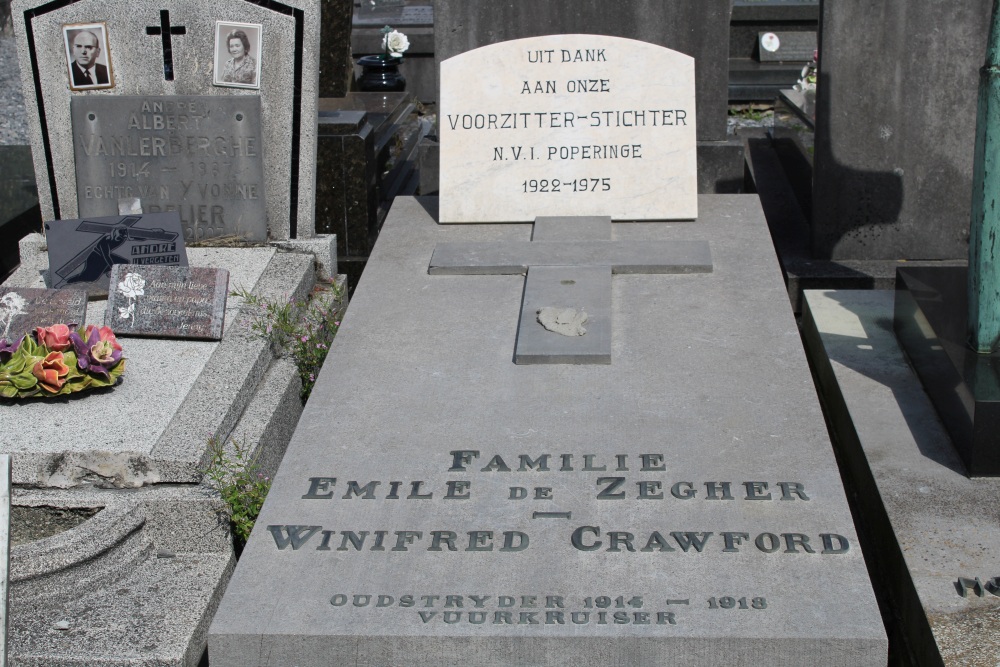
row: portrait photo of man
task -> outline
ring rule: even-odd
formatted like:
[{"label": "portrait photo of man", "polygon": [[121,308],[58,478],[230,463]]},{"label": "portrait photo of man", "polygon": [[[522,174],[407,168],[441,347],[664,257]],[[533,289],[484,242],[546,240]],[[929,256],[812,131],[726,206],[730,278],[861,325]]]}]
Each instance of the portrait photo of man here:
[{"label": "portrait photo of man", "polygon": [[113,78],[107,48],[107,28],[102,22],[91,24],[78,24],[62,26],[67,57],[70,87],[75,90],[96,89],[114,87]]},{"label": "portrait photo of man", "polygon": [[214,85],[221,86],[238,87],[260,89],[262,24],[233,23],[218,21],[216,25],[215,46]]}]

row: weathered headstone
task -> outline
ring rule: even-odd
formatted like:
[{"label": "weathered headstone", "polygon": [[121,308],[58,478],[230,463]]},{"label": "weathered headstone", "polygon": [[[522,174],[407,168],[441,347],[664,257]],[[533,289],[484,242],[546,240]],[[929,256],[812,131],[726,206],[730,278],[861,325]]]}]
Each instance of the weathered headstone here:
[{"label": "weathered headstone", "polygon": [[[692,219],[697,217],[695,98],[695,64],[692,58],[666,48],[622,38],[591,35],[558,35],[509,41],[463,53],[441,63],[441,222],[488,222],[533,220],[538,215],[560,215],[571,209],[577,215],[609,215],[614,219]],[[487,70],[491,73],[489,86],[468,85]],[[672,74],[650,81],[647,68]]]},{"label": "weathered headstone", "polygon": [[165,267],[159,266],[137,267],[116,264],[112,269],[108,301],[105,313],[105,324],[112,327],[118,335],[149,336],[160,338],[173,338],[218,340],[222,338],[229,277],[228,270],[202,267]]},{"label": "weathered headstone", "polygon": [[26,334],[34,331],[36,327],[47,327],[53,324],[80,324],[85,321],[87,306],[87,292],[79,289],[65,289],[15,288],[0,286],[0,339],[5,339],[12,343],[19,340]]},{"label": "weathered headstone", "polygon": [[[359,665],[741,664],[750,655],[765,655],[778,664],[885,665],[887,643],[819,405],[805,388],[812,386],[757,198],[702,196],[697,223],[659,224],[576,217],[572,203],[558,220],[542,218],[534,224],[439,225],[438,200],[398,197],[209,633],[212,667],[255,665],[325,666],[338,654]],[[611,364],[582,365],[572,358],[544,365],[513,363],[532,290],[528,282],[538,264],[556,302],[534,310],[546,335],[582,341],[594,333],[610,340]],[[616,263],[644,271],[689,247],[706,249],[711,241],[711,274],[610,275]],[[614,320],[588,330],[590,303],[572,303],[563,281],[578,283]],[[508,194],[502,190],[478,205],[499,208]],[[436,275],[447,264],[479,275]],[[650,148],[668,153],[673,146],[662,138]],[[486,93],[495,79],[469,80]],[[563,274],[566,263],[587,269]]]},{"label": "weathered headstone", "polygon": [[[173,98],[179,103],[194,96],[216,98],[260,97],[259,154],[263,156],[263,189],[266,193],[267,238],[278,239],[313,236],[315,177],[316,111],[321,0],[286,0],[266,3],[249,0],[215,0],[208,4],[182,0],[130,3],[128,11],[109,13],[96,1],[25,3],[18,7],[18,49],[42,213],[44,220],[79,217],[87,196],[78,189],[74,155],[80,148],[71,111],[71,99],[138,95],[146,99]],[[259,90],[215,85],[216,22],[261,25]],[[113,67],[112,88],[71,92],[62,26],[98,22],[105,26],[106,43],[102,46]],[[213,131],[200,134],[189,126],[187,137],[195,137],[195,145],[183,154],[198,158],[186,168],[190,176],[210,176],[212,184],[224,171],[225,156],[217,154],[220,143],[229,143],[231,129],[213,125]],[[152,141],[156,137],[183,136],[184,131],[139,130]],[[213,99],[200,102],[199,109],[224,108]],[[135,178],[134,185],[154,185],[153,179]],[[129,118],[126,114],[118,130],[127,135]],[[109,154],[104,168],[111,169],[117,160]],[[232,204],[224,192],[215,203]],[[131,178],[130,166],[122,178]],[[203,140],[210,144],[200,153]]]},{"label": "weathered headstone", "polygon": [[76,176],[80,216],[114,215],[119,212],[118,200],[138,198],[143,212],[177,211],[186,240],[197,241],[212,237],[234,235],[253,241],[267,241],[264,176],[265,154],[262,140],[260,99],[255,96],[223,97],[189,96],[91,96],[74,98],[70,101],[74,130]]},{"label": "weathered headstone", "polygon": [[84,287],[94,294],[106,294],[112,267],[117,264],[142,265],[187,265],[187,256],[178,213],[174,212],[102,217],[74,220],[58,220],[45,223],[49,260],[48,285],[57,289],[67,286]]}]

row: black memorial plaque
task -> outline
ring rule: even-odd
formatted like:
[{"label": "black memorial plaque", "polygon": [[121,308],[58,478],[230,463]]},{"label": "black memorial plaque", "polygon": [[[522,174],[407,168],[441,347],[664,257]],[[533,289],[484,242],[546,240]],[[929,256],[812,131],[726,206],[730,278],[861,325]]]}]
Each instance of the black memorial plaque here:
[{"label": "black memorial plaque", "polygon": [[793,32],[782,32],[763,32],[758,35],[759,45],[759,61],[764,62],[806,62],[811,61],[818,48],[816,32],[805,31]]},{"label": "black memorial plaque", "polygon": [[11,343],[18,341],[26,334],[34,331],[36,327],[48,327],[54,324],[80,325],[85,321],[87,306],[87,291],[78,289],[9,288],[0,286],[0,339],[4,339]]},{"label": "black memorial plaque", "polygon": [[116,265],[112,272],[105,321],[118,335],[147,336],[151,337],[218,340],[222,337],[229,279],[229,272],[224,269],[198,267],[136,266]]},{"label": "black memorial plaque", "polygon": [[147,265],[188,265],[186,251],[178,213],[174,212],[87,218],[82,219],[51,221],[44,224],[48,246],[49,263],[48,282],[52,288],[61,288],[67,286],[85,288],[93,295],[107,294],[112,267],[116,264]]},{"label": "black memorial plaque", "polygon": [[255,241],[267,240],[260,96],[73,96],[71,106],[79,213],[84,216],[117,214],[120,199],[139,199],[144,212],[178,211],[185,238],[189,241],[234,234]]}]

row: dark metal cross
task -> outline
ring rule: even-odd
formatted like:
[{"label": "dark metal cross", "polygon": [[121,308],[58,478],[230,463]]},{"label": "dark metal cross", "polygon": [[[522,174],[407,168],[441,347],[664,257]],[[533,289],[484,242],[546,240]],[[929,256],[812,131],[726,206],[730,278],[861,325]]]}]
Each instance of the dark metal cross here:
[{"label": "dark metal cross", "polygon": [[165,80],[170,81],[174,80],[171,35],[182,35],[186,34],[186,26],[170,26],[169,14],[169,10],[160,10],[160,26],[147,26],[146,31],[147,35],[157,35],[161,36],[163,55],[163,62],[164,76]]}]

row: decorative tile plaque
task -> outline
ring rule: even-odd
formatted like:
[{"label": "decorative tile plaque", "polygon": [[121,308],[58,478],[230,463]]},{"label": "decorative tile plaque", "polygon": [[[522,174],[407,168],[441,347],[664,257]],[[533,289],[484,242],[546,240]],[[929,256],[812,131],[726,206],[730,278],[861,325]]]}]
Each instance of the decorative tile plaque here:
[{"label": "decorative tile plaque", "polygon": [[57,289],[65,286],[86,287],[93,296],[107,293],[112,266],[116,264],[147,265],[187,265],[186,250],[177,212],[131,215],[51,221],[44,224],[48,246],[49,264],[48,281],[51,287]]},{"label": "decorative tile plaque", "polygon": [[225,235],[239,235],[258,242],[267,238],[260,97],[254,96],[76,96],[71,101],[79,215],[110,215],[117,212],[119,199],[139,198],[145,212],[176,211],[180,216],[185,239],[191,241]]},{"label": "decorative tile plaque", "polygon": [[56,324],[81,324],[85,321],[87,306],[87,291],[75,289],[8,288],[0,286],[0,339],[5,339],[12,343],[17,341],[37,327],[46,327]]},{"label": "decorative tile plaque", "polygon": [[224,269],[196,267],[146,266],[115,265],[112,270],[111,283],[104,323],[111,327],[117,334],[166,338],[203,339],[218,340],[222,338],[229,277],[229,272]]}]

